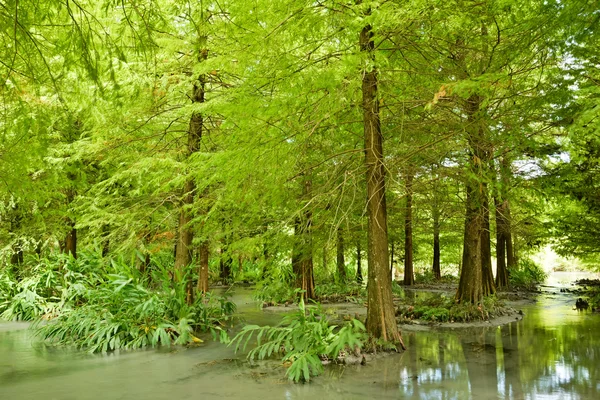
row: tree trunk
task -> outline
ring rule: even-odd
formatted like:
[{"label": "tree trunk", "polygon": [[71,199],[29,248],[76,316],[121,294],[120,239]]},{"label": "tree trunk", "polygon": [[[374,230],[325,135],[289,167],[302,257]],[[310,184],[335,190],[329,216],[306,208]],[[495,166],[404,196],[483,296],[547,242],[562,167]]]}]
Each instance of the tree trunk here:
[{"label": "tree trunk", "polygon": [[[297,217],[295,221],[295,233],[294,248],[292,252],[292,266],[295,277],[295,286],[303,291],[304,300],[315,299],[314,287],[313,264],[312,222],[312,212],[306,208],[301,217]],[[303,198],[310,198],[312,183],[310,179],[305,179],[303,183]]]},{"label": "tree trunk", "polygon": [[346,273],[345,261],[344,252],[344,244],[343,231],[340,226],[337,231],[337,263],[338,277],[340,282],[345,282],[347,278]]},{"label": "tree trunk", "polygon": [[487,189],[485,185],[481,185],[483,186],[484,193],[482,194],[484,203],[482,211],[483,213],[483,227],[481,233],[481,244],[482,280],[482,288],[484,297],[495,293],[496,289],[495,290],[494,278],[492,270],[491,253],[491,240],[489,214],[489,203]]},{"label": "tree trunk", "polygon": [[204,241],[200,244],[199,251],[199,269],[197,287],[198,292],[204,294],[208,292],[209,288],[209,252],[209,248],[208,241]]},{"label": "tree trunk", "polygon": [[413,240],[412,217],[412,204],[413,196],[412,187],[414,175],[412,171],[406,173],[405,181],[406,191],[405,227],[405,246],[404,269],[404,285],[408,286],[414,284],[413,250]]},{"label": "tree trunk", "polygon": [[494,196],[496,223],[496,250],[497,266],[496,279],[495,281],[497,288],[508,287],[508,271],[506,265],[506,225],[504,213],[504,203],[495,196]]},{"label": "tree trunk", "polygon": [[231,265],[232,267],[232,258],[228,250],[228,243],[224,243],[220,250],[220,279],[223,285],[230,283],[231,279],[232,270]]},{"label": "tree trunk", "polygon": [[[487,203],[486,170],[490,156],[485,137],[485,131],[479,109],[483,98],[475,94],[468,99],[465,109],[468,116],[467,127],[467,135],[470,151],[465,180],[466,200],[465,226],[462,263],[459,285],[456,296],[456,301],[461,303],[468,302],[476,304],[480,303],[484,294],[483,283],[483,269],[482,256],[487,250],[482,248],[485,244],[485,209]],[[487,238],[489,243],[489,229]]]},{"label": "tree trunk", "polygon": [[[191,225],[192,216],[191,213],[191,207],[194,203],[195,185],[194,179],[190,177],[185,183],[183,196],[180,207],[178,234],[175,259],[176,279],[187,279],[187,298],[189,304],[193,299],[193,289],[191,279],[187,278],[183,269],[192,263],[192,251],[193,233]],[[203,133],[203,117],[200,113],[194,112],[191,117],[188,129],[187,157],[198,151]],[[206,77],[202,73],[193,84],[192,103],[205,103],[205,93]],[[202,62],[206,60],[208,55],[208,49],[201,49],[197,61]]]},{"label": "tree trunk", "polygon": [[361,284],[363,281],[362,270],[361,265],[362,261],[362,257],[360,241],[359,242],[358,240],[356,249],[357,253],[357,268],[356,279],[357,283]]},{"label": "tree trunk", "polygon": [[77,231],[75,227],[75,222],[69,219],[68,223],[71,228],[66,235],[64,243],[64,253],[71,254],[73,258],[77,258]]},{"label": "tree trunk", "polygon": [[102,229],[103,234],[102,247],[102,257],[107,257],[109,253],[110,249],[110,238],[109,240],[110,229],[109,225],[104,225]]},{"label": "tree trunk", "polygon": [[441,280],[440,252],[440,230],[439,213],[436,209],[433,214],[433,274],[436,280]]},{"label": "tree trunk", "polygon": [[479,186],[477,178],[470,177],[467,181],[466,189],[467,193],[466,202],[465,228],[464,232],[462,264],[460,275],[459,285],[456,296],[456,301],[460,303],[470,302],[475,304],[480,302],[483,296],[482,283],[481,250],[481,230],[483,223],[483,216],[480,210],[479,196],[478,194]]},{"label": "tree trunk", "polygon": [[[399,343],[404,347],[400,333],[396,322],[394,305],[392,300],[391,281],[389,270],[387,215],[385,195],[385,172],[383,156],[383,140],[380,123],[378,94],[377,89],[377,72],[374,66],[369,70],[363,70],[362,75],[362,100],[364,131],[364,139],[367,191],[368,235],[368,290],[366,330],[372,338],[380,338],[384,340]],[[371,27],[367,24],[360,33],[360,50],[374,63],[374,43]]]}]

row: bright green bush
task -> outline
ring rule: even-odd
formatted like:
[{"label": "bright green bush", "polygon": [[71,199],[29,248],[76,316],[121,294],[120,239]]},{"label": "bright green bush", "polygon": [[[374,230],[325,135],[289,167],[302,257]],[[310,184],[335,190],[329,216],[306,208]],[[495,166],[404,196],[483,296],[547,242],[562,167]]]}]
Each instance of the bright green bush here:
[{"label": "bright green bush", "polygon": [[509,270],[510,284],[513,286],[522,287],[531,290],[535,289],[536,285],[544,282],[547,277],[547,275],[541,267],[530,259],[522,259],[519,263],[518,269]]},{"label": "bright green bush", "polygon": [[245,326],[241,332],[234,337],[230,344],[235,344],[235,351],[244,350],[254,335],[256,335],[256,347],[249,352],[247,356],[249,360],[257,359],[262,360],[270,357],[283,355],[282,362],[290,364],[286,374],[291,381],[309,381],[311,377],[320,374],[323,370],[321,358],[336,360],[343,350],[361,348],[366,337],[364,325],[359,321],[354,319],[339,330],[335,325],[329,325],[320,307],[312,308],[307,308],[302,300],[300,300],[298,313],[284,317],[283,321],[277,327],[251,325]]},{"label": "bright green bush", "polygon": [[78,259],[59,254],[43,259],[23,268],[20,272],[24,277],[18,282],[7,272],[0,273],[0,318],[11,320],[33,320],[36,334],[48,343],[84,348],[92,352],[160,345],[183,344],[199,341],[193,333],[210,332],[216,338],[227,340],[226,327],[236,306],[225,298],[208,294],[200,297],[191,305],[186,303],[186,287],[181,276],[172,277],[172,267],[156,262],[150,278],[140,273],[136,265],[135,255],[129,261],[123,258],[108,260],[104,259],[97,253],[81,252]]}]

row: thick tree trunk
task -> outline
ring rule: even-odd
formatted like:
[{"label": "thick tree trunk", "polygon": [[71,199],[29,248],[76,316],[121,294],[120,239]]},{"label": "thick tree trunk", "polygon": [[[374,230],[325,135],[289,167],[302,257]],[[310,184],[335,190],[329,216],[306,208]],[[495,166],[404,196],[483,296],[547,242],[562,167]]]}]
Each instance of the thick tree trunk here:
[{"label": "thick tree trunk", "polygon": [[463,244],[462,266],[460,276],[459,285],[456,297],[457,302],[462,303],[468,302],[473,303],[479,303],[483,298],[482,279],[481,256],[481,228],[483,224],[483,219],[478,202],[479,197],[477,192],[479,188],[477,182],[467,182],[467,189],[465,225]]},{"label": "thick tree trunk", "polygon": [[483,274],[484,264],[481,257],[489,250],[485,247],[489,245],[489,228],[486,235],[485,209],[488,203],[487,196],[486,169],[489,165],[490,153],[485,135],[485,131],[479,109],[483,98],[478,95],[472,95],[467,101],[465,111],[468,116],[467,127],[467,137],[470,149],[470,155],[467,167],[465,187],[467,193],[466,202],[465,227],[463,249],[462,266],[456,298],[457,302],[463,302],[480,303],[484,294],[483,281]]},{"label": "thick tree trunk", "polygon": [[[366,330],[371,337],[399,343],[404,347],[400,333],[396,322],[394,305],[392,300],[391,279],[389,268],[387,217],[385,194],[385,172],[383,156],[383,140],[380,123],[378,94],[377,89],[377,70],[373,67],[362,72],[362,100],[364,131],[364,138],[367,192],[368,236],[368,290]],[[365,26],[360,33],[360,50],[367,55],[370,60],[374,62],[374,43],[372,38],[373,34],[370,26]]]},{"label": "thick tree trunk", "polygon": [[361,266],[362,260],[362,255],[360,241],[359,242],[358,240],[356,249],[357,255],[357,268],[356,279],[357,283],[361,284],[363,281],[362,270]]},{"label": "thick tree trunk", "polygon": [[[193,233],[191,223],[192,218],[191,211],[191,207],[194,203],[195,185],[194,179],[190,177],[185,183],[183,197],[181,202],[180,211],[175,260],[176,279],[186,279],[187,295],[188,303],[193,302],[193,288],[191,279],[186,275],[184,270],[192,261],[192,251]],[[187,157],[198,151],[203,133],[203,116],[199,113],[193,113],[190,120],[188,131]],[[192,103],[205,103],[205,95],[206,77],[202,73],[194,83],[192,97]],[[198,61],[202,62],[206,60],[208,55],[208,50],[202,48],[198,57]]]},{"label": "thick tree trunk", "polygon": [[337,265],[338,277],[340,282],[345,282],[347,278],[345,263],[344,250],[344,244],[343,231],[341,227],[337,231]]},{"label": "thick tree trunk", "polygon": [[407,172],[405,177],[406,197],[405,222],[405,249],[404,264],[404,285],[413,285],[414,283],[413,250],[413,240],[412,217],[412,211],[413,191],[412,187],[414,175],[411,171]]},{"label": "thick tree trunk", "polygon": [[199,269],[197,287],[198,292],[203,294],[208,292],[209,288],[209,248],[208,241],[204,241],[200,244],[199,251]]},{"label": "thick tree trunk", "polygon": [[[292,266],[295,277],[295,286],[303,291],[304,300],[315,299],[314,286],[313,263],[312,223],[312,213],[308,208],[303,212],[302,217],[296,218],[295,225],[295,235],[294,248],[292,252]],[[303,183],[303,197],[306,198],[310,197],[312,184],[311,180],[305,179]]]},{"label": "thick tree trunk", "polygon": [[433,274],[436,280],[441,280],[440,251],[440,229],[439,214],[436,209],[433,214],[433,268]]}]

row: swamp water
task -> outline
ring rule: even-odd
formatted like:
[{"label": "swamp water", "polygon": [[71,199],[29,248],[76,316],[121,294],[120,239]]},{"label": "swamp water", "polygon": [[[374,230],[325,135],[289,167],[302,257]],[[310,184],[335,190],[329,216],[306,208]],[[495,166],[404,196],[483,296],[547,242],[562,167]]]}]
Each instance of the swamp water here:
[{"label": "swamp water", "polygon": [[[568,287],[567,281],[560,282],[555,279],[535,301],[520,307],[525,313],[524,319],[505,326],[432,332],[414,332],[403,330],[407,351],[377,359],[364,366],[331,367],[309,384],[292,384],[284,378],[285,369],[277,362],[263,362],[251,367],[225,345],[208,341],[198,348],[178,348],[124,352],[106,355],[96,355],[45,347],[34,340],[24,323],[0,323],[0,400],[42,399],[47,400],[154,399],[393,399],[397,398],[432,399],[600,399],[600,315],[572,310],[577,295],[559,292],[559,287]],[[281,315],[259,311],[250,300],[250,291],[238,288],[233,300],[238,304],[238,311],[249,323],[275,324]]]}]

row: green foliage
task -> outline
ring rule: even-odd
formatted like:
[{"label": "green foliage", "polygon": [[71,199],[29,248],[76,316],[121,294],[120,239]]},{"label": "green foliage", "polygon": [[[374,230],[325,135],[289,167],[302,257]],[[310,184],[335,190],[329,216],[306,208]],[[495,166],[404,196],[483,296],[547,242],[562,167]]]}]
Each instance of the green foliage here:
[{"label": "green foliage", "polygon": [[329,325],[325,316],[320,307],[306,307],[302,299],[299,304],[299,309],[297,313],[284,317],[283,321],[276,327],[251,325],[246,326],[232,340],[231,345],[235,344],[236,352],[240,350],[244,351],[255,334],[256,340],[256,346],[247,355],[248,360],[261,360],[278,355],[283,355],[282,362],[289,365],[286,374],[291,381],[310,381],[311,377],[319,374],[323,371],[322,358],[336,360],[343,350],[354,351],[361,348],[366,337],[364,324],[355,319],[339,329],[334,325]]},{"label": "green foliage", "polygon": [[342,283],[338,282],[320,283],[315,286],[315,294],[318,300],[322,302],[343,302],[362,303],[366,297],[366,287],[353,281]]},{"label": "green foliage", "polygon": [[518,269],[509,271],[509,278],[512,286],[521,287],[529,290],[533,290],[539,284],[544,282],[547,277],[546,272],[538,264],[527,258],[523,258],[519,263]]},{"label": "green foliage", "polygon": [[417,319],[434,322],[469,322],[474,321],[487,320],[496,316],[503,315],[508,311],[502,302],[494,296],[484,297],[482,304],[457,304],[452,297],[447,296],[434,296],[424,299],[417,300],[409,304],[403,304],[398,307],[398,313],[400,317],[412,320]]},{"label": "green foliage", "polygon": [[157,265],[152,276],[155,288],[149,287],[147,279],[141,275],[135,265],[135,255],[131,263],[120,259],[104,260],[96,253],[82,252],[78,259],[61,255],[41,260],[29,270],[22,273],[32,274],[15,283],[7,273],[0,274],[0,310],[2,319],[21,320],[33,320],[36,334],[47,343],[73,346],[93,352],[161,345],[186,344],[200,341],[193,333],[210,332],[216,338],[227,341],[226,325],[235,309],[235,305],[224,297],[208,294],[197,298],[193,304],[186,304],[186,284],[184,279],[172,280],[165,266]]}]

